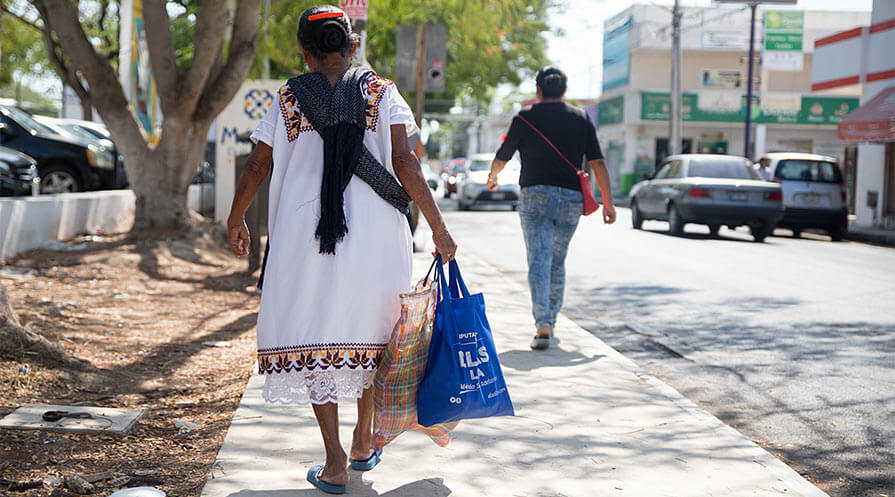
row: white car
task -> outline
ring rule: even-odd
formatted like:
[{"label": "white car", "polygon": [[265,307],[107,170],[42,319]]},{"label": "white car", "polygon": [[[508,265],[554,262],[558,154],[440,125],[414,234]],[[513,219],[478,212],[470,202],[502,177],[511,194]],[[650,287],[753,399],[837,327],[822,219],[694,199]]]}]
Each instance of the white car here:
[{"label": "white car", "polygon": [[847,232],[848,224],[848,194],[841,170],[834,157],[803,153],[768,153],[763,158],[770,160],[769,167],[773,174],[773,181],[780,183],[783,195],[784,215],[776,226],[790,229],[796,237],[806,228],[822,229],[828,233],[835,242],[841,240]]},{"label": "white car", "polygon": [[498,191],[490,192],[487,188],[487,180],[491,164],[496,154],[475,154],[466,161],[463,171],[458,175],[457,184],[458,206],[459,210],[468,210],[473,207],[487,205],[504,205],[516,210],[518,205],[521,189],[519,183],[519,176],[522,166],[514,159],[509,161],[503,171],[498,176]]}]

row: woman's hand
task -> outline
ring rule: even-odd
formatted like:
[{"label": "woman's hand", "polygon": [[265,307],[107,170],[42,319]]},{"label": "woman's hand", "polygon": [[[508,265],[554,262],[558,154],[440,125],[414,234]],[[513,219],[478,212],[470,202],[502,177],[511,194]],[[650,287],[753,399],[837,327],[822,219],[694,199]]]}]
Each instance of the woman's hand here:
[{"label": "woman's hand", "polygon": [[433,232],[433,239],[436,249],[436,253],[440,254],[443,261],[448,261],[453,260],[457,249],[457,246],[446,227]]},{"label": "woman's hand", "polygon": [[243,256],[248,254],[250,239],[250,235],[244,218],[240,218],[237,220],[228,219],[228,231],[231,251],[237,256]]}]

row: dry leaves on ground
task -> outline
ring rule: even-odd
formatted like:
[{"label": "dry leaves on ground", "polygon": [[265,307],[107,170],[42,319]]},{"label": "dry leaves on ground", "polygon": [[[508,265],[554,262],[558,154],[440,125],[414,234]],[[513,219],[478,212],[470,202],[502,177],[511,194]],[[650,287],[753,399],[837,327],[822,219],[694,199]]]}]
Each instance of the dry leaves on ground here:
[{"label": "dry leaves on ground", "polygon": [[[26,402],[146,409],[146,415],[126,437],[0,430],[0,479],[19,482],[41,479],[57,483],[67,474],[92,474],[110,471],[114,476],[150,476],[163,482],[156,486],[172,496],[198,496],[211,468],[251,371],[254,355],[258,295],[253,286],[255,280],[243,272],[246,265],[218,247],[226,246],[209,234],[183,239],[164,233],[141,233],[124,237],[89,237],[71,242],[69,250],[28,252],[12,262],[12,269],[0,274],[19,319],[27,328],[63,345],[69,352],[103,369],[109,379],[104,385],[88,387],[73,385],[67,372],[46,367],[32,357],[0,358],[0,417]],[[8,495],[35,496],[51,494],[52,484]],[[175,427],[175,419],[195,423],[201,428],[186,432]],[[107,495],[118,488],[99,483],[96,495]]]}]

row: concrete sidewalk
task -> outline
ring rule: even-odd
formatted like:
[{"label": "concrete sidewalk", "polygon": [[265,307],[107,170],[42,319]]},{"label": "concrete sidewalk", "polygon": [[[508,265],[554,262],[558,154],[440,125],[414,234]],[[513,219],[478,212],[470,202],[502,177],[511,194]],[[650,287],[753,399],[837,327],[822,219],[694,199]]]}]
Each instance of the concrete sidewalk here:
[{"label": "concrete sidewalk", "polygon": [[[407,432],[386,447],[381,464],[369,473],[350,472],[349,495],[407,497],[480,496],[695,496],[826,496],[786,465],[670,388],[562,315],[557,324],[558,347],[534,353],[527,347],[533,334],[527,289],[465,251],[459,261],[467,284],[473,292],[483,291],[497,347],[517,416],[460,422],[450,446],[441,449],[420,433]],[[202,495],[206,497],[284,497],[325,495],[304,480],[309,467],[324,460],[321,438],[310,407],[265,406],[260,395],[263,379],[255,374],[250,381]],[[344,405],[342,438],[347,451],[355,414],[353,405]],[[425,254],[415,255],[416,272],[425,271],[431,258]]]}]

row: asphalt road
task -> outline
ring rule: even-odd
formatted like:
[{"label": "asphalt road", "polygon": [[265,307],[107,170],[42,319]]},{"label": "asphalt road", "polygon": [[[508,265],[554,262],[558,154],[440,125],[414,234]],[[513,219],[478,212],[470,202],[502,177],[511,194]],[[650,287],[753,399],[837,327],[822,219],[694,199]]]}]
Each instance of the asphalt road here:
[{"label": "asphalt road", "polygon": [[[718,239],[710,238],[706,227],[689,225],[683,237],[666,235],[667,222],[645,222],[643,232],[631,228],[630,211],[620,208],[617,224],[605,227],[598,214],[582,219],[568,252],[565,314],[698,404],[781,458],[833,496],[895,497],[895,250],[850,242],[833,242],[821,235],[800,239],[777,235],[762,243],[752,242],[748,232],[723,229]],[[505,210],[456,212],[453,201],[441,200],[446,220],[462,251],[466,247],[501,269],[506,275],[526,282],[525,252],[517,213]],[[527,343],[534,332],[533,328],[519,331],[519,340]]]}]

